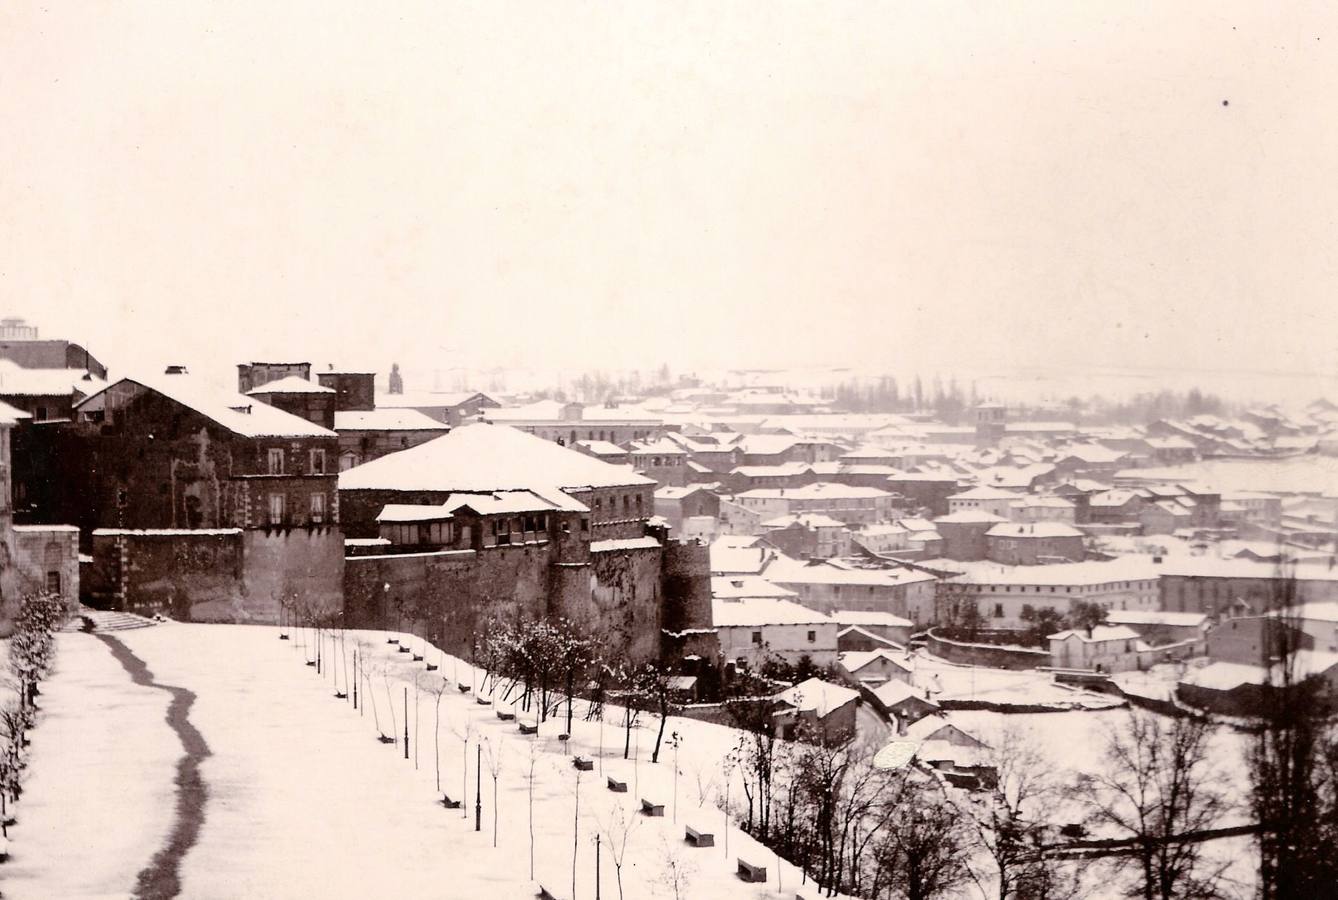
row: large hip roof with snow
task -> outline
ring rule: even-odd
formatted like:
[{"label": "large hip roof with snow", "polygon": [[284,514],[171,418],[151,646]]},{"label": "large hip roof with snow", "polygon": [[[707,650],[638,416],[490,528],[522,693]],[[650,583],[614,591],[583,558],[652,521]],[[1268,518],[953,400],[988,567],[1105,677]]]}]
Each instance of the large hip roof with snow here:
[{"label": "large hip roof with snow", "polygon": [[636,473],[631,467],[613,465],[508,426],[471,423],[413,448],[402,450],[342,472],[339,477],[340,490],[433,491],[486,491],[556,486],[565,490],[652,485],[656,482]]}]

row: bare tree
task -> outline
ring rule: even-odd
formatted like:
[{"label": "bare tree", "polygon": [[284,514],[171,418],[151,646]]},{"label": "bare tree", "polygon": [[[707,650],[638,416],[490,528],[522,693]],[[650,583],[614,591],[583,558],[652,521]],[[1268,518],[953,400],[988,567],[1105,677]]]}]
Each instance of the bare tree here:
[{"label": "bare tree", "polygon": [[1264,658],[1269,674],[1265,689],[1267,700],[1260,708],[1248,758],[1251,781],[1251,805],[1258,822],[1259,896],[1263,900],[1287,900],[1324,896],[1338,881],[1338,858],[1332,850],[1338,843],[1338,739],[1329,720],[1334,708],[1334,696],[1308,668],[1304,651],[1305,637],[1295,614],[1297,588],[1295,578],[1286,578],[1272,601],[1274,617],[1268,624]]},{"label": "bare tree", "polygon": [[503,760],[505,748],[505,741],[499,738],[495,743],[487,738],[483,738],[483,757],[492,781],[493,789],[493,846],[497,847],[498,822],[500,815],[498,804],[498,780],[503,767]]},{"label": "bare tree", "polygon": [[469,742],[475,731],[473,720],[466,715],[462,715],[458,723],[454,722],[450,723],[450,729],[453,735],[461,741],[462,747],[462,785],[460,803],[462,818],[467,818],[468,814],[466,799],[468,795],[468,756]]},{"label": "bare tree", "polygon": [[970,879],[969,862],[971,842],[958,809],[948,801],[940,788],[912,769],[894,776],[899,783],[894,802],[895,810],[891,827],[882,830],[873,850],[874,877],[869,896],[876,898],[903,898],[907,900],[930,900],[955,890]]},{"label": "bare tree", "polygon": [[995,771],[995,784],[991,790],[972,796],[971,802],[962,805],[977,841],[994,866],[998,900],[1008,900],[1018,895],[1019,884],[1038,877],[1034,869],[1052,864],[1037,853],[1043,832],[1043,824],[1035,818],[1046,804],[1056,796],[1058,789],[1050,763],[1042,756],[1028,736],[1013,727],[1004,727],[986,754]]},{"label": "bare tree", "polygon": [[1107,825],[1134,841],[1135,854],[1121,859],[1125,868],[1134,867],[1140,877],[1129,893],[1144,900],[1175,900],[1216,897],[1219,877],[1226,864],[1206,867],[1195,833],[1213,829],[1227,809],[1219,776],[1209,757],[1213,729],[1206,717],[1190,716],[1166,720],[1152,713],[1132,710],[1123,726],[1108,730],[1104,769],[1081,777],[1082,792],[1096,822]]},{"label": "bare tree", "polygon": [[620,900],[624,897],[624,888],[621,875],[625,861],[630,837],[640,823],[640,819],[637,815],[630,813],[620,802],[612,805],[607,816],[602,819],[601,827],[615,866],[616,881]]},{"label": "bare tree", "polygon": [[428,688],[434,699],[434,754],[436,785],[436,791],[441,792],[441,770],[440,747],[441,713],[441,702],[450,685],[444,678],[438,677],[434,678],[429,676],[427,680]]},{"label": "bare tree", "polygon": [[691,896],[690,891],[692,880],[697,871],[695,866],[681,854],[675,852],[662,837],[660,838],[665,871],[664,884],[673,900],[683,900],[687,897]]}]

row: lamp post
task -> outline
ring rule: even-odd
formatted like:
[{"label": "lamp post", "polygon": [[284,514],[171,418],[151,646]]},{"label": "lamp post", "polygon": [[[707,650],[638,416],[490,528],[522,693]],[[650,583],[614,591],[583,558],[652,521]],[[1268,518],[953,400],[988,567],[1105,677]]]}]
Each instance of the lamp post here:
[{"label": "lamp post", "polygon": [[404,689],[404,756],[405,760],[409,760],[409,726],[407,714],[407,685]]},{"label": "lamp post", "polygon": [[476,816],[476,832],[481,831],[481,744],[476,744],[476,802],[475,806]]}]

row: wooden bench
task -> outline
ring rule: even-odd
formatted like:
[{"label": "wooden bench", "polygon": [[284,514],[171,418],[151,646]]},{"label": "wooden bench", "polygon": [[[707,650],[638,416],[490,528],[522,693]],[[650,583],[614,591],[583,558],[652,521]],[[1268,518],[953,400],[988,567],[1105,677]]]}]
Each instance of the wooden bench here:
[{"label": "wooden bench", "polygon": [[518,725],[520,733],[524,735],[536,735],[538,731],[538,726],[520,722]]},{"label": "wooden bench", "polygon": [[461,801],[457,800],[454,800],[447,795],[443,794],[443,798],[442,803],[446,809],[461,809]]},{"label": "wooden bench", "polygon": [[410,647],[403,645],[398,647],[397,653],[411,653]]},{"label": "wooden bench", "polygon": [[417,654],[412,654],[412,661],[415,662],[424,661],[424,656]]},{"label": "wooden bench", "polygon": [[751,883],[763,883],[767,881],[767,871],[765,867],[756,866],[751,864],[741,858],[737,858],[737,873],[739,878],[743,881]]},{"label": "wooden bench", "polygon": [[607,781],[608,789],[613,792],[620,793],[627,793],[627,783],[624,781],[620,781],[611,776],[608,776]]},{"label": "wooden bench", "polygon": [[290,640],[290,639],[289,635],[285,634],[280,634],[279,639],[282,640]]},{"label": "wooden bench", "polygon": [[560,900],[559,895],[553,893],[541,884],[540,883],[538,890],[537,897],[541,900]]},{"label": "wooden bench", "polygon": [[438,664],[426,663],[426,671],[430,672],[437,671],[439,667]]},{"label": "wooden bench", "polygon": [[696,847],[714,847],[714,838],[712,833],[701,832],[691,826],[685,826],[685,840],[689,843]]},{"label": "wooden bench", "polygon": [[386,642],[388,644],[398,644],[399,642],[398,638],[388,638]]},{"label": "wooden bench", "polygon": [[489,699],[479,696],[476,699],[476,703],[481,706],[488,706],[490,703]]},{"label": "wooden bench", "polygon": [[467,684],[463,683],[457,683],[457,687],[460,693],[469,693],[471,690],[471,686]]},{"label": "wooden bench", "polygon": [[578,756],[573,758],[573,764],[575,769],[582,771],[592,771],[594,768],[594,760]]},{"label": "wooden bench", "polygon": [[515,719],[515,713],[506,711],[502,709],[497,709],[496,714],[497,718],[502,721],[511,721]]},{"label": "wooden bench", "polygon": [[643,798],[641,801],[641,806],[643,814],[650,817],[664,817],[664,805],[654,803],[651,801]]}]

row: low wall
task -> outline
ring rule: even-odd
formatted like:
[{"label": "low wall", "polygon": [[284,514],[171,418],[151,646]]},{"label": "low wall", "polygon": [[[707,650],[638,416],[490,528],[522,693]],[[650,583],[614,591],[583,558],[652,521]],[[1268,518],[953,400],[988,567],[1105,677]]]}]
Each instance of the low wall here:
[{"label": "low wall", "polygon": [[926,649],[932,654],[955,663],[1014,670],[1031,669],[1050,665],[1051,657],[1048,651],[996,645],[954,641],[938,635],[934,629],[930,629],[926,636]]}]

